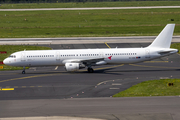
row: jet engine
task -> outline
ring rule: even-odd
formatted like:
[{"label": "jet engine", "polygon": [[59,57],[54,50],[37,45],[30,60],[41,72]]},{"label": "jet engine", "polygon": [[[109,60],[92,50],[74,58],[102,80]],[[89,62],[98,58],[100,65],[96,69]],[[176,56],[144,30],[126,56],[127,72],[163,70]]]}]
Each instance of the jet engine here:
[{"label": "jet engine", "polygon": [[84,64],[80,63],[66,63],[65,66],[66,71],[77,71],[78,70],[86,67]]}]

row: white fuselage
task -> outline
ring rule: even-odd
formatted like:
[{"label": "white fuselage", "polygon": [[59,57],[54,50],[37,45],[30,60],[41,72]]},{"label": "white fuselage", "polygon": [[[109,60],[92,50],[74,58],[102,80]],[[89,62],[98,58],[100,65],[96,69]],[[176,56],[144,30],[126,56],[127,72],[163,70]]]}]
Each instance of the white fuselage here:
[{"label": "white fuselage", "polygon": [[98,62],[90,65],[92,65],[92,66],[96,65],[109,64],[124,64],[135,63],[149,60],[161,57],[172,54],[177,52],[177,50],[175,49],[169,49],[173,52],[171,52],[167,54],[159,54],[158,51],[167,50],[167,47],[166,49],[160,48],[116,48],[112,49],[81,49],[61,50],[46,50],[22,51],[14,53],[10,56],[14,56],[15,57],[10,57],[5,59],[4,62],[5,64],[13,66],[25,66],[29,67],[34,66],[50,66],[65,65],[65,63],[77,60],[79,61],[89,59],[96,59],[103,58],[104,60]]}]

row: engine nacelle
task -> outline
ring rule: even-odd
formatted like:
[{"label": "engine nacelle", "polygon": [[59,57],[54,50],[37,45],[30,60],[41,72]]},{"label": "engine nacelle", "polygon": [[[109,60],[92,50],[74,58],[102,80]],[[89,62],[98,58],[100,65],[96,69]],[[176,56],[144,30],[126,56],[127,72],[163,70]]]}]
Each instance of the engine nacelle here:
[{"label": "engine nacelle", "polygon": [[77,70],[87,67],[83,64],[79,63],[65,63],[65,67],[66,71],[77,71]]}]

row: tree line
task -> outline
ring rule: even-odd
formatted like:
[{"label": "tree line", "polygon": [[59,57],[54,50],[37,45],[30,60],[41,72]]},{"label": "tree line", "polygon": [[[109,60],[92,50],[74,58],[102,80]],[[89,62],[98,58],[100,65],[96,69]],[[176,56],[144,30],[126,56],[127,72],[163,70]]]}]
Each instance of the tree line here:
[{"label": "tree line", "polygon": [[127,1],[125,2],[132,1],[177,1],[175,0],[0,0],[0,2],[1,4],[6,3],[51,3],[66,2],[107,2],[122,1]]}]

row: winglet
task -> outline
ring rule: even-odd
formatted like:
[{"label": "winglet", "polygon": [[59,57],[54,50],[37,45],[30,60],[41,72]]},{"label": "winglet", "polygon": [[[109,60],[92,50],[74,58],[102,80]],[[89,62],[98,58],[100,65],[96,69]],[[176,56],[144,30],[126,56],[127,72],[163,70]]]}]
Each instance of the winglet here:
[{"label": "winglet", "polygon": [[167,24],[166,26],[156,38],[156,39],[151,43],[152,44],[147,47],[160,48],[170,48],[171,43],[174,30],[175,24]]}]

